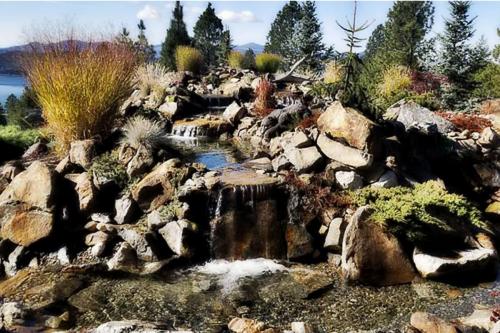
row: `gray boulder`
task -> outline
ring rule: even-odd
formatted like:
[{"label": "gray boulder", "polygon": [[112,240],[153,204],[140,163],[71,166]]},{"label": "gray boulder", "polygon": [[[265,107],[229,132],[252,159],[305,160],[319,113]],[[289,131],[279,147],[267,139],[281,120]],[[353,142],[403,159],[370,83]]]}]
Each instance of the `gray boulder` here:
[{"label": "gray boulder", "polygon": [[173,252],[179,256],[184,257],[189,257],[193,254],[190,248],[189,239],[190,237],[197,229],[196,225],[191,222],[187,220],[180,220],[172,222],[166,224],[163,228],[159,229],[159,233],[164,239],[169,247]]},{"label": "gray boulder", "polygon": [[456,130],[452,123],[426,108],[412,101],[406,101],[402,100],[391,106],[384,115],[384,119],[395,121],[403,125],[406,131],[413,127],[421,128],[427,125],[435,125],[440,134],[444,134]]},{"label": "gray boulder", "polygon": [[222,117],[233,125],[237,125],[243,117],[245,117],[247,111],[245,107],[239,105],[236,101],[232,103],[225,109],[225,110],[222,115]]},{"label": "gray boulder", "polygon": [[310,147],[298,149],[299,148],[290,148],[285,150],[285,156],[295,168],[298,173],[303,173],[307,172],[312,171],[323,161],[323,157],[315,146]]},{"label": "gray boulder", "polygon": [[355,172],[353,171],[337,171],[335,174],[335,178],[337,182],[343,189],[347,189],[354,190],[359,189],[363,187],[363,178]]},{"label": "gray boulder", "polygon": [[96,144],[94,140],[90,139],[85,140],[81,140],[72,142],[70,146],[69,154],[69,158],[70,162],[81,166],[86,169],[92,165],[92,161],[96,154],[95,147]]}]

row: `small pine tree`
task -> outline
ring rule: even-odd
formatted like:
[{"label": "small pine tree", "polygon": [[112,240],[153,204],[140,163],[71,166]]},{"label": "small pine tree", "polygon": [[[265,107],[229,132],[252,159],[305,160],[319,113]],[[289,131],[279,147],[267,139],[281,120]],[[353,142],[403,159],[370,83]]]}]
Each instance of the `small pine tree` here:
[{"label": "small pine tree", "polygon": [[130,38],[130,33],[127,28],[123,27],[122,29],[115,39],[116,42],[120,44],[125,45],[131,48],[131,49],[134,47],[134,43],[131,37]]},{"label": "small pine tree", "polygon": [[138,38],[134,45],[137,53],[140,58],[145,62],[149,62],[153,61],[155,56],[155,52],[153,46],[149,44],[149,43],[145,34],[146,27],[142,18],[137,26],[139,30]]},{"label": "small pine tree", "polygon": [[175,51],[177,46],[184,45],[190,45],[191,41],[187,31],[186,25],[183,20],[183,6],[180,5],[180,1],[176,1],[174,10],[173,10],[169,28],[168,28],[165,40],[162,45],[160,56],[160,63],[170,70],[175,70],[176,68]]},{"label": "small pine tree", "polygon": [[[493,59],[497,62],[500,62],[500,44],[496,44],[492,52]],[[498,27],[497,30],[497,36],[500,37],[500,30]]]},{"label": "small pine tree", "polygon": [[242,63],[242,68],[245,69],[255,69],[255,54],[253,50],[252,49],[248,49],[244,54],[244,57]]},{"label": "small pine tree", "polygon": [[219,57],[220,53],[218,52],[222,39],[224,31],[222,21],[216,15],[211,3],[209,2],[206,9],[200,16],[194,27],[194,44],[196,48],[200,50],[207,65],[212,66],[216,66],[220,61]]},{"label": "small pine tree", "polygon": [[441,60],[440,67],[442,74],[447,75],[450,86],[445,96],[445,105],[452,108],[468,99],[470,93],[474,86],[473,74],[486,65],[486,59],[488,55],[488,51],[482,47],[475,49],[470,45],[470,41],[474,34],[473,24],[476,18],[470,18],[469,13],[471,2],[467,1],[453,1],[449,3],[451,11],[450,18],[445,21],[445,32],[439,36],[441,44]]}]

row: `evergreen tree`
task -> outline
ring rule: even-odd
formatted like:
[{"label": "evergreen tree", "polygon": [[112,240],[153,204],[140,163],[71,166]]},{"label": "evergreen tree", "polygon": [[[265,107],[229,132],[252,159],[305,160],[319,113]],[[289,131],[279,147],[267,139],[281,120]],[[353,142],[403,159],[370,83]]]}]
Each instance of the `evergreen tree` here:
[{"label": "evergreen tree", "polygon": [[168,28],[165,40],[162,45],[160,56],[160,63],[171,70],[176,70],[175,52],[176,48],[181,45],[189,45],[191,41],[187,31],[186,25],[183,20],[183,8],[180,4],[180,1],[176,1],[174,10],[173,10],[169,28]]},{"label": "evergreen tree", "polygon": [[248,49],[244,54],[243,60],[242,63],[242,68],[247,69],[254,69],[255,67],[255,54],[253,50],[252,49]]},{"label": "evergreen tree", "polygon": [[[500,62],[500,44],[496,44],[492,52],[493,59],[497,62]],[[500,37],[500,30],[498,27],[497,30],[497,36]]]},{"label": "evergreen tree", "polygon": [[365,53],[364,55],[366,59],[369,59],[373,57],[383,46],[385,39],[385,35],[384,26],[383,24],[379,24],[373,31],[367,42]]},{"label": "evergreen tree", "polygon": [[445,21],[445,30],[443,34],[439,36],[442,50],[440,68],[442,73],[447,76],[451,85],[447,95],[446,103],[450,108],[467,99],[474,84],[473,76],[475,72],[485,66],[488,52],[484,47],[474,49],[469,43],[474,34],[473,24],[476,18],[470,18],[469,13],[471,2],[467,1],[453,1],[449,3],[451,9],[450,18]]},{"label": "evergreen tree", "polygon": [[316,4],[312,1],[306,1],[302,6],[302,15],[300,20],[295,27],[295,37],[298,43],[297,48],[300,53],[295,55],[296,59],[297,60],[307,55],[308,57],[301,67],[313,71],[317,71],[323,66],[321,61],[324,56],[326,51],[325,46],[322,41],[323,39],[323,35],[321,31],[321,25],[316,14]]},{"label": "evergreen tree", "polygon": [[432,27],[434,20],[434,7],[430,1],[396,1],[388,14],[388,19],[384,27],[383,57],[388,63],[404,65],[414,69],[419,66],[419,60],[418,55],[425,37]]},{"label": "evergreen tree", "polygon": [[290,1],[284,5],[284,6],[278,13],[275,19],[271,25],[271,29],[268,33],[264,51],[282,56],[284,64],[288,65],[292,65],[299,51],[292,42],[298,25],[301,20],[303,12],[300,4],[295,1]]},{"label": "evergreen tree", "polygon": [[154,60],[155,52],[153,46],[149,44],[149,43],[145,34],[146,27],[142,18],[137,26],[139,30],[139,33],[138,38],[134,45],[137,53],[141,59],[145,62],[150,62]]},{"label": "evergreen tree", "polygon": [[225,30],[222,35],[219,47],[218,46],[217,59],[218,57],[220,63],[225,63],[227,62],[227,58],[233,47],[232,46],[232,42],[230,32],[229,30]]},{"label": "evergreen tree", "polygon": [[134,46],[134,43],[131,37],[130,38],[130,33],[124,26],[122,29],[115,39],[117,43],[125,45],[131,48],[131,50]]},{"label": "evergreen tree", "polygon": [[203,13],[200,16],[194,27],[194,44],[197,49],[199,49],[202,54],[207,65],[212,66],[217,65],[221,59],[219,59],[220,51],[220,47],[224,30],[222,22],[216,15],[211,3],[209,2],[207,7]]}]

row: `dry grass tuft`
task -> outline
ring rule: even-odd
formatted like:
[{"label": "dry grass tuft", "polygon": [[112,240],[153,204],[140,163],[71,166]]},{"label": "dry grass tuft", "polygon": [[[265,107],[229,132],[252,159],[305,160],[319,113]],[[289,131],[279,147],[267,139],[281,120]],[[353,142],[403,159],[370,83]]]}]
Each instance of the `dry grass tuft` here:
[{"label": "dry grass tuft", "polygon": [[151,150],[161,147],[165,142],[165,132],[162,126],[159,122],[148,119],[142,116],[136,116],[128,121],[124,127],[125,136],[121,143],[127,144],[138,150],[141,146]]},{"label": "dry grass tuft", "polygon": [[280,64],[281,66],[281,57],[278,55],[270,53],[261,53],[256,56],[255,59],[256,68],[259,72],[264,73],[274,73],[278,71]]},{"label": "dry grass tuft", "polygon": [[178,71],[189,71],[195,73],[200,73],[203,66],[203,57],[200,51],[194,48],[186,46],[178,46],[176,50],[176,65]]},{"label": "dry grass tuft", "polygon": [[236,69],[239,69],[243,68],[244,56],[243,54],[237,51],[231,51],[228,56],[228,63],[229,67]]},{"label": "dry grass tuft", "polygon": [[73,140],[90,138],[96,135],[106,135],[111,128],[118,113],[118,109],[123,100],[130,95],[133,84],[133,78],[137,61],[135,54],[127,47],[109,42],[98,42],[92,41],[82,42],[70,35],[69,38],[48,39],[31,44],[31,52],[27,53],[22,60],[23,69],[41,107],[50,133],[55,137],[58,151],[62,152],[66,151]]}]

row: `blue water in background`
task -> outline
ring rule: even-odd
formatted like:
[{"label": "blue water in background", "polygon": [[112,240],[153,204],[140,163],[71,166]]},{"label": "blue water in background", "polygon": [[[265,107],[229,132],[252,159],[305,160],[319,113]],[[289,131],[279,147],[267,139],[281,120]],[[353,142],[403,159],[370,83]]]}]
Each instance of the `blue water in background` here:
[{"label": "blue water in background", "polygon": [[26,81],[24,77],[20,75],[12,75],[0,74],[0,103],[4,104],[7,98],[11,93],[19,97],[22,93],[26,84]]}]

